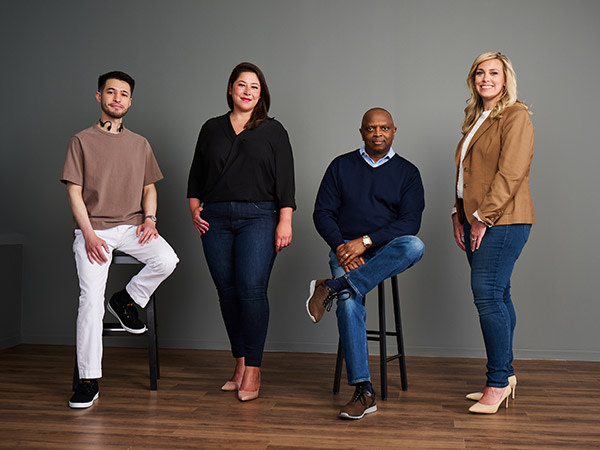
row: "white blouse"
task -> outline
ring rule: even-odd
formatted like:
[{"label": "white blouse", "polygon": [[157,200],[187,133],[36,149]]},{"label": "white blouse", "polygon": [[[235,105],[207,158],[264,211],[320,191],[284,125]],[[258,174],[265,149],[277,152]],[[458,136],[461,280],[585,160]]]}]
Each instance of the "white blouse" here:
[{"label": "white blouse", "polygon": [[464,174],[463,169],[463,161],[470,143],[474,135],[478,129],[489,115],[492,110],[488,110],[483,112],[474,125],[463,142],[461,150],[461,155],[459,167],[459,171],[457,185],[457,197],[462,200],[463,197]]}]

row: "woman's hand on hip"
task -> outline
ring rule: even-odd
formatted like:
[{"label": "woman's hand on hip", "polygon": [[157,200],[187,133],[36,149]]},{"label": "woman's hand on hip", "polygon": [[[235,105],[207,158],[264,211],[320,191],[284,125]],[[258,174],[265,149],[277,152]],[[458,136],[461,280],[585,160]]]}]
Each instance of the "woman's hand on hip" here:
[{"label": "woman's hand on hip", "polygon": [[487,229],[486,225],[478,220],[474,220],[471,225],[470,240],[470,246],[472,252],[476,251],[480,246]]},{"label": "woman's hand on hip", "polygon": [[465,251],[466,249],[464,241],[464,228],[460,223],[458,219],[458,213],[452,214],[453,232],[455,240],[457,244],[461,250]]}]

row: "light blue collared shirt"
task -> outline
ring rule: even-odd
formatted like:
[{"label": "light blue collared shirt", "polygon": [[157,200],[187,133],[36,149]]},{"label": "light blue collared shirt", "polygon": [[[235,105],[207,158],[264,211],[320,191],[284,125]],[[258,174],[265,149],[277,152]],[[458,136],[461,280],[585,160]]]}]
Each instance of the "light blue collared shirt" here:
[{"label": "light blue collared shirt", "polygon": [[374,162],[365,150],[364,144],[359,150],[360,153],[363,158],[371,167],[376,168],[384,164],[390,160],[395,154],[393,148],[391,147],[386,155],[378,161]]}]

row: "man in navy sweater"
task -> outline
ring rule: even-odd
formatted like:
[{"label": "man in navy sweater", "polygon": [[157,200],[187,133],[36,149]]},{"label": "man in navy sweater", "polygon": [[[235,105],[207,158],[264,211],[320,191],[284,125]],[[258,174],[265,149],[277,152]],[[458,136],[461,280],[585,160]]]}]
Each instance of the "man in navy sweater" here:
[{"label": "man in navy sweater", "polygon": [[419,230],[424,203],[424,191],[418,168],[395,153],[391,147],[396,131],[391,114],[382,108],[372,108],[364,114],[360,130],[365,145],[358,150],[338,156],[328,167],[318,191],[313,218],[317,230],[330,247],[330,265],[333,279],[311,280],[309,298],[305,304],[312,322],[317,323],[336,299],[338,326],[341,343],[345,358],[349,384],[356,387],[352,398],[339,412],[341,418],[358,419],[377,410],[374,393],[370,380],[366,326],[366,311],[362,303],[363,296],[388,277],[399,274],[420,260],[424,251],[424,243],[415,236]]}]

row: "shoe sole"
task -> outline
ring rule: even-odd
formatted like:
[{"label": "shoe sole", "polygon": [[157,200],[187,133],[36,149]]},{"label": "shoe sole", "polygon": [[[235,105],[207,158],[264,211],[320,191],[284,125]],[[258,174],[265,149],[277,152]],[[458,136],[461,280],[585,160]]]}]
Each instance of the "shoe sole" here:
[{"label": "shoe sole", "polygon": [[121,320],[118,315],[112,308],[110,304],[108,302],[107,307],[108,311],[117,319],[122,327],[128,332],[132,334],[142,334],[147,331],[147,328],[144,324],[144,328],[136,330],[137,329],[132,329],[126,326]]},{"label": "shoe sole", "polygon": [[345,412],[340,412],[339,415],[340,418],[351,419],[355,420],[360,419],[365,415],[371,413],[376,412],[377,410],[377,405],[373,405],[373,406],[366,409],[363,412],[360,416],[352,416]]},{"label": "shoe sole", "polygon": [[309,303],[315,291],[316,287],[317,280],[313,280],[310,282],[309,291],[309,296],[306,302],[306,310],[309,316],[313,323],[317,323],[318,322],[315,317],[311,314],[309,307]]},{"label": "shoe sole", "polygon": [[69,402],[69,407],[77,409],[86,408],[87,408],[93,405],[94,401],[99,397],[99,393],[96,393],[92,401],[85,403],[74,403],[70,401]]}]

